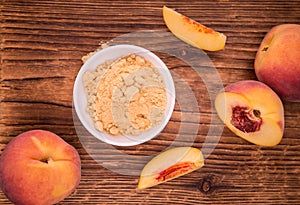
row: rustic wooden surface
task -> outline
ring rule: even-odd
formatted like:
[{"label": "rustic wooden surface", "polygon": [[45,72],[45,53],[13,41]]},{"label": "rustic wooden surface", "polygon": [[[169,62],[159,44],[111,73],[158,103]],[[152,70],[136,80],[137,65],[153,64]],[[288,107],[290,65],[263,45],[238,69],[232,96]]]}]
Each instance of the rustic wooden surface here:
[{"label": "rustic wooden surface", "polygon": [[[166,5],[227,35],[228,39],[225,50],[217,52],[207,52],[225,85],[241,80],[256,79],[253,68],[254,58],[258,47],[265,33],[273,26],[284,23],[300,23],[300,0],[283,1],[260,0],[252,1],[223,0],[215,1],[131,1],[53,0],[49,1],[29,0],[0,0],[1,39],[0,102],[0,147],[1,151],[12,138],[24,131],[35,129],[45,129],[55,132],[78,150],[82,161],[82,176],[81,183],[73,194],[59,204],[271,204],[300,204],[300,103],[284,103],[286,126],[284,137],[280,144],[274,147],[266,148],[251,144],[237,137],[225,127],[218,145],[206,160],[206,165],[201,169],[182,177],[156,187],[142,191],[137,191],[138,176],[121,175],[98,164],[96,159],[89,154],[80,141],[75,129],[72,112],[72,94],[74,81],[82,63],[81,57],[91,51],[97,49],[99,42],[110,40],[123,34],[143,30],[159,30],[167,32],[162,16],[162,6]],[[215,113],[212,108],[202,81],[188,66],[182,65],[175,60],[169,61],[167,55],[160,55],[171,70],[177,73],[193,90],[199,105],[200,112],[184,111],[177,104],[170,122],[159,136],[147,143],[127,148],[117,147],[122,152],[133,155],[150,155],[158,153],[169,146],[177,135],[179,123],[184,123],[188,126],[195,126],[194,120],[200,114],[199,130],[193,146],[201,148],[211,125],[218,129],[224,127],[220,121],[210,123],[212,117]],[[0,204],[10,204],[4,194],[0,191]],[[181,146],[178,141],[175,146]]]}]

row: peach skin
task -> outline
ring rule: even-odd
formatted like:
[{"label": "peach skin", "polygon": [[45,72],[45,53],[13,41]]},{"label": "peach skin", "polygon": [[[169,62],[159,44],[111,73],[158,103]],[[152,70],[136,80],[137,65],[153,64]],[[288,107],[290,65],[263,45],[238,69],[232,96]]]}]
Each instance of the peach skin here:
[{"label": "peach skin", "polygon": [[0,187],[8,198],[15,204],[34,205],[48,205],[57,203],[62,200],[73,192],[79,183],[81,174],[81,165],[79,156],[75,148],[70,145],[58,136],[50,132],[42,130],[33,130],[21,134],[10,141],[10,142],[5,148],[0,158]]},{"label": "peach skin", "polygon": [[300,102],[300,24],[282,24],[272,28],[266,35],[263,40],[257,52],[254,65],[256,74],[259,81],[263,82],[272,88],[279,96],[282,100],[296,102]]}]

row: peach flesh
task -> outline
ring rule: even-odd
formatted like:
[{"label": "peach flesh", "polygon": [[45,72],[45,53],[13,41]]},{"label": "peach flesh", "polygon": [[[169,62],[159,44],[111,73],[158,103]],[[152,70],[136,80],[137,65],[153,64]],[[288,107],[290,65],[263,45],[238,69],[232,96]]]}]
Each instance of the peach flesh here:
[{"label": "peach flesh", "polygon": [[218,114],[221,119],[232,132],[252,143],[263,146],[273,146],[279,143],[283,135],[284,125],[284,112],[282,103],[280,99],[273,90],[263,83],[258,81],[249,80],[245,80],[227,86],[216,96],[215,103],[215,107]]},{"label": "peach flesh", "polygon": [[204,165],[204,158],[202,154],[201,150],[191,147],[176,147],[178,148],[173,148],[163,152],[156,156],[146,164],[143,170],[142,170],[138,186],[138,189],[143,189],[151,187],[165,182],[181,176],[187,174],[200,168]]},{"label": "peach flesh", "polygon": [[178,38],[190,45],[204,50],[212,51],[216,51],[224,49],[226,42],[227,37],[222,33],[218,32],[199,23],[190,18],[187,17],[180,13],[179,13],[174,10],[164,6],[163,9],[163,17],[166,25],[171,32]]}]

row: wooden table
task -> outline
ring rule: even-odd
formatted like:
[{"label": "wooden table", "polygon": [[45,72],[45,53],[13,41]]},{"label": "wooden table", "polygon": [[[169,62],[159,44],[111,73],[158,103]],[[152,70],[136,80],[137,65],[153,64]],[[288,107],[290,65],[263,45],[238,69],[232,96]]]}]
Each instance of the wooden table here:
[{"label": "wooden table", "polygon": [[[33,129],[43,129],[53,131],[76,148],[82,160],[82,178],[80,184],[74,193],[60,204],[244,204],[300,204],[300,104],[284,102],[286,126],[283,139],[279,145],[272,147],[262,147],[251,144],[237,137],[224,126],[220,120],[212,121],[216,114],[203,81],[192,69],[181,61],[172,58],[166,53],[157,53],[167,65],[172,73],[177,75],[193,92],[198,104],[197,110],[184,110],[177,102],[170,121],[161,134],[152,140],[140,145],[128,147],[114,147],[125,155],[136,156],[152,156],[167,148],[174,142],[174,146],[185,146],[186,142],[177,140],[180,124],[198,129],[191,145],[200,148],[206,143],[213,146],[214,139],[218,141],[215,148],[206,160],[203,168],[182,177],[152,188],[141,191],[136,190],[139,176],[125,171],[133,163],[125,160],[120,156],[120,162],[109,166],[110,156],[106,159],[96,155],[85,148],[85,142],[80,140],[76,126],[80,126],[73,115],[72,96],[74,81],[82,64],[81,57],[98,48],[100,42],[105,42],[125,34],[145,30],[155,30],[168,32],[162,17],[162,6],[166,5],[210,27],[227,35],[228,39],[224,50],[216,52],[206,52],[214,66],[224,85],[247,79],[256,79],[253,67],[255,55],[262,38],[271,27],[284,23],[300,23],[300,0],[282,1],[261,0],[253,1],[222,0],[214,1],[132,1],[53,0],[49,1],[29,0],[0,0],[1,49],[0,92],[0,144],[1,152],[10,140],[22,132]],[[1,191],[0,196],[0,204],[11,204]],[[102,144],[103,154],[113,148]],[[134,164],[135,171],[142,168],[143,164]],[[125,164],[122,174],[118,173],[118,168]],[[183,134],[187,139],[192,136],[188,132]],[[195,124],[196,117],[200,115],[200,121]],[[176,86],[180,86],[180,82],[176,81]],[[215,134],[221,130],[221,135]]]}]

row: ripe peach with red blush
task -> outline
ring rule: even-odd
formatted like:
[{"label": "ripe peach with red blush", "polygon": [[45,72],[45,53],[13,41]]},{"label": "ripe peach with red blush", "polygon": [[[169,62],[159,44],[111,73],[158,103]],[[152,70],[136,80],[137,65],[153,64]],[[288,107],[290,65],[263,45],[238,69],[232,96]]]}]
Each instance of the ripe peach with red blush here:
[{"label": "ripe peach with red blush", "polygon": [[11,140],[2,153],[0,159],[0,186],[5,195],[15,204],[38,205],[48,205],[57,203],[62,200],[73,192],[79,183],[81,175],[81,165],[79,156],[75,148],[67,143],[61,138],[54,133],[42,130],[33,130],[21,134]]},{"label": "ripe peach with red blush", "polygon": [[272,28],[266,35],[263,40],[257,52],[254,65],[256,74],[258,79],[266,84],[272,88],[283,100],[288,101],[300,102],[300,24],[282,24]]}]

